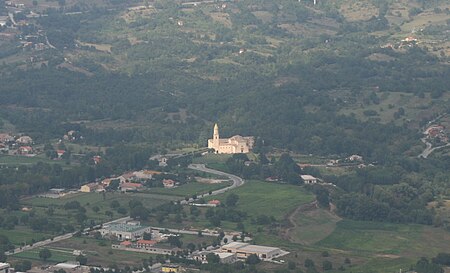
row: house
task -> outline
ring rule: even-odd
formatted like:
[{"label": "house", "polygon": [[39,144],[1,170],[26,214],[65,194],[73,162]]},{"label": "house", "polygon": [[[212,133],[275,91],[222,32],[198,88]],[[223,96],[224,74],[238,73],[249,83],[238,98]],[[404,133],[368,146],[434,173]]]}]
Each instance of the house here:
[{"label": "house", "polygon": [[163,264],[161,268],[161,272],[166,273],[177,273],[182,271],[182,267],[180,265],[168,264]]},{"label": "house", "polygon": [[213,199],[215,200],[212,200],[208,201],[208,205],[209,204],[216,206],[216,207],[221,205],[221,201],[219,200]]},{"label": "house", "polygon": [[204,264],[208,263],[207,259],[207,255],[211,253],[215,254],[215,255],[219,256],[220,262],[221,263],[231,264],[237,261],[236,254],[232,253],[224,252],[218,252],[202,251],[198,251],[192,254],[192,258],[193,260],[198,261]]},{"label": "house", "polygon": [[19,146],[18,153],[21,155],[28,155],[32,154],[33,150],[34,149],[30,146],[21,146],[20,148]]},{"label": "house", "polygon": [[233,154],[238,153],[249,153],[253,147],[254,141],[254,137],[252,136],[243,137],[239,135],[236,135],[230,138],[225,138],[221,139],[219,135],[219,127],[215,123],[213,133],[213,138],[208,140],[208,148],[213,150],[217,153]]},{"label": "house", "polygon": [[93,156],[92,159],[95,165],[99,164],[100,163],[102,159],[101,156],[95,155],[97,156]]},{"label": "house", "polygon": [[175,185],[175,181],[171,179],[165,179],[161,182],[163,182],[164,188],[173,188]]},{"label": "house", "polygon": [[359,155],[351,155],[348,159],[348,160],[354,162],[352,161],[357,161],[361,162],[363,161],[363,157]]},{"label": "house", "polygon": [[57,155],[59,159],[63,157],[62,156],[67,152],[64,150],[56,150]]},{"label": "house", "polygon": [[12,136],[8,134],[3,133],[1,134],[0,135],[0,143],[7,143],[12,142],[14,141],[14,137],[12,137]]},{"label": "house", "polygon": [[0,152],[8,152],[9,151],[9,147],[7,145],[0,143]]},{"label": "house", "polygon": [[150,179],[154,176],[153,175],[161,174],[161,172],[149,170],[140,170],[142,171],[137,171],[133,172],[133,174],[136,179]]},{"label": "house", "polygon": [[121,248],[122,247],[126,247],[124,248],[130,247],[132,246],[132,242],[127,240],[120,243]]},{"label": "house", "polygon": [[104,187],[101,185],[97,183],[93,182],[94,183],[91,183],[81,186],[80,191],[83,192],[89,193],[90,192],[97,192],[104,191]]},{"label": "house", "polygon": [[30,144],[33,142],[33,141],[31,137],[27,136],[23,136],[19,137],[16,141],[16,143],[21,144],[25,144],[23,145]]},{"label": "house", "polygon": [[10,271],[10,264],[8,263],[4,263],[0,262],[0,273],[9,273]]},{"label": "house", "polygon": [[142,240],[138,240],[135,245],[136,248],[145,249],[147,249],[152,247],[158,242],[154,240],[146,240],[140,239]]},{"label": "house", "polygon": [[236,254],[236,258],[240,260],[245,260],[249,256],[253,254],[257,255],[260,259],[265,260],[270,260],[274,258],[282,256],[287,254],[287,253],[278,248],[272,247],[255,245],[251,245],[247,243],[237,242],[232,242],[228,244],[221,247],[221,252],[232,253]]},{"label": "house", "polygon": [[301,175],[301,177],[305,184],[313,184],[317,183],[317,178],[314,177],[310,175]]},{"label": "house", "polygon": [[126,182],[119,185],[119,189],[124,192],[131,191],[135,191],[140,190],[143,186],[142,184],[136,183]]},{"label": "house", "polygon": [[136,240],[141,238],[146,233],[151,233],[151,227],[145,226],[138,224],[121,223],[119,224],[113,224],[106,226],[100,230],[100,234],[103,236],[115,237],[118,241],[131,240]]}]

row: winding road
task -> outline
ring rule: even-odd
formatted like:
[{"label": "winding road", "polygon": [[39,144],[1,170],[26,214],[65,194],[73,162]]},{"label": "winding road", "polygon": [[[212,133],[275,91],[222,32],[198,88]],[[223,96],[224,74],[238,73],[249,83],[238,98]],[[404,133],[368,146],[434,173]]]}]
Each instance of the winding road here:
[{"label": "winding road", "polygon": [[229,177],[228,178],[233,181],[233,185],[224,188],[213,191],[211,194],[207,193],[203,194],[198,197],[201,197],[215,195],[222,194],[231,189],[233,189],[242,186],[245,182],[243,179],[235,175],[216,170],[208,168],[203,164],[191,164],[187,167],[194,170],[195,170],[209,173],[217,175]]}]

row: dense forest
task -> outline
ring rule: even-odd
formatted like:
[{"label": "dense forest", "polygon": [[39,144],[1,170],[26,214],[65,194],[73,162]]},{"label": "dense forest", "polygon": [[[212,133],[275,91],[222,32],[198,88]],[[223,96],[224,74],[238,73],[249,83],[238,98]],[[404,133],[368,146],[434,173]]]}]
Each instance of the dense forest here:
[{"label": "dense forest", "polygon": [[[297,153],[336,157],[358,154],[374,166],[340,176],[314,174],[338,186],[340,190],[312,189],[326,203],[331,199],[340,215],[351,219],[443,225],[425,205],[437,197],[448,195],[450,158],[448,154],[425,160],[417,159],[411,147],[421,147],[419,129],[434,117],[450,111],[449,95],[450,69],[445,52],[437,46],[403,42],[397,37],[411,35],[392,23],[390,1],[369,1],[375,14],[367,19],[351,20],[330,2],[322,1],[315,7],[305,1],[246,0],[228,3],[226,7],[211,5],[187,8],[180,1],[154,1],[155,12],[137,14],[127,11],[122,5],[126,1],[117,1],[115,8],[79,6],[45,10],[46,14],[26,26],[19,27],[22,37],[44,28],[45,35],[37,38],[53,46],[41,52],[22,50],[12,42],[1,43],[0,132],[10,123],[15,131],[31,135],[37,144],[45,144],[60,138],[70,130],[75,130],[85,137],[78,144],[110,147],[104,153],[104,163],[95,166],[87,160],[95,154],[89,154],[79,164],[67,165],[40,163],[24,167],[0,169],[0,206],[13,208],[21,195],[32,194],[54,187],[70,187],[131,169],[139,169],[151,163],[148,159],[152,154],[180,146],[204,147],[212,132],[212,124],[219,122],[223,136],[238,134],[255,136],[264,147],[259,147],[257,164],[244,167],[245,157],[234,157],[226,163],[229,170],[246,178],[264,179],[272,175],[292,184],[302,184],[298,176],[302,172],[290,157],[282,156],[271,162],[264,156],[275,148]],[[412,1],[414,5],[406,16],[411,19],[428,9],[435,14],[448,14],[447,10],[436,10],[441,1]],[[443,24],[427,27],[417,36],[423,40],[432,40],[449,29],[450,21]],[[391,102],[386,108],[383,103],[388,97],[397,95],[425,101],[406,108]],[[19,54],[30,54],[23,63],[7,62],[7,58]],[[365,109],[361,116],[353,110],[358,107]],[[423,110],[423,114],[406,116],[411,112]],[[217,21],[218,13],[224,21]],[[67,12],[81,12],[74,15]]]}]

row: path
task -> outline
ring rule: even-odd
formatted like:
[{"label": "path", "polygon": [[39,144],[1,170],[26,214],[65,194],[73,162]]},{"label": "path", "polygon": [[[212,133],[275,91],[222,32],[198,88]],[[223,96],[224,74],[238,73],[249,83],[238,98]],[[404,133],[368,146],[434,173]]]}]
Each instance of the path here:
[{"label": "path", "polygon": [[291,238],[289,233],[293,230],[297,228],[297,224],[295,220],[295,218],[298,213],[314,209],[316,209],[318,206],[317,200],[315,200],[311,202],[306,204],[303,204],[299,206],[292,212],[286,217],[289,222],[291,225],[290,227],[286,229],[283,233],[283,237],[291,242]]}]

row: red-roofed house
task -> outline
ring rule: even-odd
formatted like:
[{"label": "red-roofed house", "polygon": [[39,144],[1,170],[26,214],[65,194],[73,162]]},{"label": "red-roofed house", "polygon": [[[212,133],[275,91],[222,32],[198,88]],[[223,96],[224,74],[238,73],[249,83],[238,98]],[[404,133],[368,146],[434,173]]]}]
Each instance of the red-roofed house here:
[{"label": "red-roofed house", "polygon": [[171,179],[164,179],[163,182],[164,188],[173,188],[175,185],[175,181]]},{"label": "red-roofed house", "polygon": [[123,183],[119,186],[120,190],[125,192],[128,191],[135,191],[141,189],[143,185],[138,183],[131,183],[125,182],[127,183]]},{"label": "red-roofed house", "polygon": [[136,248],[144,249],[149,248],[154,246],[157,242],[153,240],[138,240],[136,243]]},{"label": "red-roofed house", "polygon": [[32,154],[33,150],[31,146],[21,146],[20,148],[19,146],[18,153],[22,155],[27,155]]},{"label": "red-roofed house", "polygon": [[64,150],[58,150],[56,151],[57,153],[58,158],[60,158],[67,152]]},{"label": "red-roofed house", "polygon": [[120,243],[120,246],[125,247],[131,247],[132,246],[132,242],[128,241],[124,241]]},{"label": "red-roofed house", "polygon": [[218,200],[215,199],[213,200],[208,201],[208,205],[209,204],[213,205],[217,207],[218,206],[220,206],[221,202],[222,201]]},{"label": "red-roofed house", "polygon": [[93,158],[92,158],[94,162],[95,166],[96,165],[100,163],[102,159],[101,156],[96,155],[98,156],[93,156]]}]

